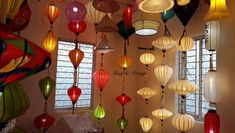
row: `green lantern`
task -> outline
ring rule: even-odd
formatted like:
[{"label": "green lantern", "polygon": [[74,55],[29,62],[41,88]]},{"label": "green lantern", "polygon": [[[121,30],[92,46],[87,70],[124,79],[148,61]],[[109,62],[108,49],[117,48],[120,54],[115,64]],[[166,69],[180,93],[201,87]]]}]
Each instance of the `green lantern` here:
[{"label": "green lantern", "polygon": [[29,108],[30,104],[29,98],[27,96],[23,89],[19,83],[15,83],[5,86],[2,92],[0,92],[0,127],[2,127],[6,124],[7,124],[9,120],[14,118],[20,115],[26,111]]},{"label": "green lantern", "polygon": [[117,123],[122,133],[123,133],[128,124],[128,120],[123,116],[122,117],[118,119]]},{"label": "green lantern", "polygon": [[52,91],[53,89],[54,91],[55,85],[55,81],[49,77],[46,77],[42,79],[39,81],[39,86],[42,93],[46,101],[48,99]]},{"label": "green lantern", "polygon": [[98,104],[94,112],[94,116],[98,119],[100,120],[101,119],[105,117],[105,110],[102,104]]}]

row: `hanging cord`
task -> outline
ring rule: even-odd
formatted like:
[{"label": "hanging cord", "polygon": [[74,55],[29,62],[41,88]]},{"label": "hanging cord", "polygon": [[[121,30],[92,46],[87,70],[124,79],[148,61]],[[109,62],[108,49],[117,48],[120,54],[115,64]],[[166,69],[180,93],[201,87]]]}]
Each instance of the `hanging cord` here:
[{"label": "hanging cord", "polygon": [[102,91],[100,91],[100,96],[99,103],[102,104]]},{"label": "hanging cord", "polygon": [[77,84],[77,68],[74,68],[74,82],[73,86],[76,86]]},{"label": "hanging cord", "polygon": [[182,52],[182,61],[181,66],[180,79],[184,79],[183,80],[187,79],[186,74],[187,70],[186,61],[186,52],[184,52],[186,51]]},{"label": "hanging cord", "polygon": [[127,45],[128,41],[125,41],[124,44],[124,55],[127,55]]},{"label": "hanging cord", "polygon": [[180,99],[181,101],[180,112],[181,114],[185,114],[185,102],[186,96],[182,95],[181,95]]},{"label": "hanging cord", "polygon": [[122,83],[123,87],[122,85],[122,95],[124,93],[125,87],[125,81],[126,71],[124,70]]},{"label": "hanging cord", "polygon": [[104,64],[103,66],[104,53],[101,53],[101,64],[100,64],[103,69]]},{"label": "hanging cord", "polygon": [[187,35],[186,31],[186,27],[185,27],[179,41],[179,47],[181,44],[181,39],[186,35]]},{"label": "hanging cord", "polygon": [[165,30],[164,35],[169,37],[170,35],[171,37],[171,34],[168,28],[166,23],[164,23],[164,26]]},{"label": "hanging cord", "polygon": [[47,100],[45,100],[45,101],[44,105],[45,103],[44,111],[47,115]]},{"label": "hanging cord", "polygon": [[213,71],[213,64],[212,57],[212,53],[210,53],[210,66],[209,70],[212,71]]}]

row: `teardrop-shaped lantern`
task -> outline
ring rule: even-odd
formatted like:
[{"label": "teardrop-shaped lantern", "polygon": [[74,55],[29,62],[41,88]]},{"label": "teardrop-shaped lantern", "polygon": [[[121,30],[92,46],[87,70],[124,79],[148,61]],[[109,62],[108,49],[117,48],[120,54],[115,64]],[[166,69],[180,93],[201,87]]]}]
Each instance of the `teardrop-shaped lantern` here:
[{"label": "teardrop-shaped lantern", "polygon": [[160,87],[165,87],[171,76],[173,72],[173,69],[167,65],[165,64],[158,66],[154,69],[155,76],[160,84],[162,86]]},{"label": "teardrop-shaped lantern", "polygon": [[120,118],[117,120],[117,123],[122,133],[123,133],[128,124],[128,121],[124,116]]},{"label": "teardrop-shaped lantern", "polygon": [[132,5],[129,4],[124,10],[123,13],[123,17],[122,15],[123,19],[123,20],[127,28],[130,28],[128,29],[132,28],[132,13],[133,15]]},{"label": "teardrop-shaped lantern", "polygon": [[58,41],[57,43],[57,39],[53,31],[51,30],[49,30],[44,40],[43,41],[43,46],[46,51],[50,53],[52,53],[57,45]]},{"label": "teardrop-shaped lantern", "polygon": [[146,52],[142,54],[141,54],[140,58],[140,62],[143,64],[148,65],[152,64],[155,60],[155,57],[152,53]]},{"label": "teardrop-shaped lantern", "polygon": [[208,110],[207,114],[205,115],[204,126],[204,133],[220,133],[220,120],[219,116],[216,112],[216,110]]},{"label": "teardrop-shaped lantern", "polygon": [[193,129],[194,123],[194,119],[191,115],[185,114],[176,114],[172,119],[172,123],[174,127],[175,128],[182,132],[184,132],[189,131],[192,127]]},{"label": "teardrop-shaped lantern", "polygon": [[167,36],[162,36],[156,39],[157,40],[152,41],[152,45],[157,48],[163,50],[167,50],[173,48],[176,44],[177,43],[175,39],[171,37]]},{"label": "teardrop-shaped lantern", "polygon": [[143,88],[138,90],[137,93],[138,94],[142,96],[146,101],[152,97],[152,96],[156,95],[156,91],[153,89],[149,87],[145,87]]},{"label": "teardrop-shaped lantern", "polygon": [[105,110],[102,104],[98,104],[94,112],[94,116],[98,119],[100,120],[101,119],[105,117]]},{"label": "teardrop-shaped lantern", "polygon": [[124,94],[119,95],[121,96],[116,97],[116,101],[117,101],[123,106],[127,103],[131,101],[131,97],[130,97],[127,95],[123,93]]},{"label": "teardrop-shaped lantern", "polygon": [[179,80],[177,81],[176,81],[172,83],[169,85],[168,84],[168,88],[173,90],[177,93],[182,96],[186,96],[188,94],[196,92],[198,90],[198,86],[193,83],[188,81],[189,80]]},{"label": "teardrop-shaped lantern", "polygon": [[71,61],[75,69],[76,68],[77,68],[81,62],[84,57],[84,54],[80,49],[76,48],[75,49],[70,51],[69,54],[70,61]]},{"label": "teardrop-shaped lantern", "polygon": [[44,113],[44,114],[37,116],[34,120],[34,124],[36,128],[41,129],[47,129],[53,125],[55,121],[55,118],[52,116]]},{"label": "teardrop-shaped lantern", "polygon": [[75,104],[80,96],[81,94],[81,89],[76,86],[73,86],[69,88],[67,92],[69,97],[70,97],[71,100],[73,104]]},{"label": "teardrop-shaped lantern", "polygon": [[53,25],[54,21],[56,20],[59,15],[60,11],[59,7],[58,9],[53,3],[51,5],[46,8],[46,15],[49,20],[51,25]]},{"label": "teardrop-shaped lantern", "polygon": [[68,26],[69,30],[77,35],[78,35],[83,32],[85,31],[86,27],[86,23],[82,20],[78,21],[69,21]]},{"label": "teardrop-shaped lantern", "polygon": [[146,132],[147,132],[152,128],[153,124],[153,120],[151,118],[147,117],[142,117],[139,121],[140,124],[143,131]]},{"label": "teardrop-shaped lantern", "polygon": [[176,48],[180,51],[185,52],[191,50],[194,46],[194,41],[191,37],[187,36],[185,36],[181,38],[179,42],[180,43],[176,45]]},{"label": "teardrop-shaped lantern", "polygon": [[132,57],[127,55],[124,55],[120,57],[119,56],[118,63],[123,69],[126,69],[132,65],[133,61]]},{"label": "teardrop-shaped lantern", "polygon": [[96,49],[97,52],[102,53],[108,53],[114,50],[114,49],[111,45],[109,41],[106,36],[106,34],[99,43],[97,48]]},{"label": "teardrop-shaped lantern", "polygon": [[100,91],[102,92],[107,83],[108,83],[109,79],[109,74],[106,70],[102,69],[98,70],[97,70],[93,73],[93,77],[97,86],[98,86]]},{"label": "teardrop-shaped lantern", "polygon": [[173,113],[164,108],[159,108],[161,109],[157,109],[152,112],[152,115],[161,120],[164,120],[171,117],[173,114]]},{"label": "teardrop-shaped lantern", "polygon": [[49,97],[52,91],[53,89],[54,91],[55,85],[55,81],[49,77],[46,77],[42,79],[39,81],[39,86],[41,91],[43,95],[45,100],[47,100]]},{"label": "teardrop-shaped lantern", "polygon": [[190,3],[190,0],[177,0],[177,4],[181,6],[182,6],[186,5]]}]

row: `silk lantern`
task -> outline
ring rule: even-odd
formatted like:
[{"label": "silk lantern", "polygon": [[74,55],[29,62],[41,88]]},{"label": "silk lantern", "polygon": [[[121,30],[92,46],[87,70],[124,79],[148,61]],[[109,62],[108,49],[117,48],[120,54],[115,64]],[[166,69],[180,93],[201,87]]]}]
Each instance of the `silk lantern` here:
[{"label": "silk lantern", "polygon": [[122,17],[125,24],[128,29],[132,28],[132,13],[133,13],[132,9],[132,5],[129,4],[124,10],[123,12],[123,16]]},{"label": "silk lantern", "polygon": [[191,50],[194,46],[194,41],[191,37],[187,36],[183,36],[179,41],[179,44],[176,45],[177,50],[184,52]]},{"label": "silk lantern", "polygon": [[78,2],[75,0],[74,0],[68,4],[65,10],[65,14],[66,18],[70,21],[79,21],[84,19],[86,15],[86,11],[87,12],[84,4],[80,2]]},{"label": "silk lantern", "polygon": [[170,9],[165,11],[161,13],[161,19],[163,22],[167,22],[167,21],[175,16],[175,12],[174,12],[173,8]]},{"label": "silk lantern", "polygon": [[152,128],[153,124],[153,120],[151,118],[147,117],[142,117],[139,121],[140,124],[143,131],[146,132],[147,132]]},{"label": "silk lantern", "polygon": [[117,1],[115,0],[93,0],[92,6],[93,4],[94,8],[102,12],[107,13],[113,13],[119,10],[120,8],[120,7]]},{"label": "silk lantern", "polygon": [[190,0],[177,0],[177,4],[181,6],[182,6],[186,5],[190,3]]},{"label": "silk lantern", "polygon": [[53,125],[55,121],[55,118],[53,116],[46,114],[41,114],[43,115],[38,115],[40,116],[35,117],[34,122],[35,127],[39,129],[47,129]]},{"label": "silk lantern", "polygon": [[161,109],[157,109],[152,112],[152,115],[161,120],[164,120],[171,117],[173,114],[173,113],[164,108],[159,108]]},{"label": "silk lantern", "polygon": [[53,2],[51,5],[46,8],[46,15],[49,20],[51,25],[53,25],[54,21],[56,20],[59,15],[60,11],[60,9],[55,6]]},{"label": "silk lantern", "polygon": [[155,61],[155,57],[152,53],[146,52],[144,52],[144,53],[140,55],[140,61],[141,63],[146,65],[147,66],[151,64]]},{"label": "silk lantern", "polygon": [[127,55],[124,55],[120,57],[119,56],[118,63],[124,70],[131,66],[133,62],[133,61],[132,57]]},{"label": "silk lantern", "polygon": [[98,70],[96,70],[93,75],[96,85],[99,87],[100,92],[102,92],[107,83],[108,83],[109,79],[109,74],[106,70],[102,69]]},{"label": "silk lantern", "polygon": [[220,43],[220,22],[218,21],[209,21],[206,23],[205,30],[205,48],[209,51],[215,51],[218,47]]},{"label": "silk lantern", "polygon": [[164,88],[172,75],[173,71],[173,69],[167,65],[165,64],[158,66],[154,69],[155,78],[156,77],[162,88]]},{"label": "silk lantern", "polygon": [[128,104],[131,100],[131,97],[130,97],[127,95],[123,93],[119,96],[117,98],[116,96],[116,101],[118,101],[123,107],[127,102]]},{"label": "silk lantern", "polygon": [[81,33],[85,31],[86,27],[86,23],[82,20],[78,21],[69,21],[68,26],[69,30],[77,35],[77,36]]},{"label": "silk lantern", "polygon": [[76,48],[74,49],[69,52],[69,56],[70,60],[72,63],[75,69],[76,68],[77,68],[81,62],[84,57],[84,51],[83,53],[80,49]]},{"label": "silk lantern", "polygon": [[139,5],[139,9],[144,12],[149,13],[158,13],[171,9],[174,5],[174,1],[172,0],[143,0]]},{"label": "silk lantern", "polygon": [[56,37],[53,31],[51,30],[49,30],[44,40],[43,41],[43,46],[46,51],[50,53],[52,53],[57,45],[58,42]]},{"label": "silk lantern", "polygon": [[94,116],[98,119],[100,120],[101,119],[105,117],[105,110],[102,104],[98,104],[94,112]]},{"label": "silk lantern", "polygon": [[39,81],[39,86],[41,91],[43,95],[45,100],[47,100],[49,97],[52,91],[54,90],[55,86],[55,81],[49,77],[46,77],[42,79]]},{"label": "silk lantern", "polygon": [[217,103],[218,99],[217,98],[217,88],[216,71],[214,70],[209,70],[204,76],[204,93],[205,99],[212,103]]},{"label": "silk lantern", "polygon": [[217,110],[208,110],[207,114],[205,115],[204,126],[204,133],[220,133],[220,120],[219,116],[216,111]]},{"label": "silk lantern", "polygon": [[182,133],[186,133],[184,132],[188,131],[193,128],[194,124],[194,119],[191,115],[185,114],[176,114],[172,119],[172,123],[174,127],[175,128],[182,132]]},{"label": "silk lantern", "polygon": [[138,94],[142,96],[146,101],[147,103],[148,99],[149,99],[153,96],[157,94],[155,90],[149,87],[143,87],[143,88],[138,90],[137,93]]},{"label": "silk lantern", "polygon": [[208,21],[212,21],[217,20],[228,18],[230,14],[226,4],[226,0],[210,0],[210,7],[208,12],[204,19]]},{"label": "silk lantern", "polygon": [[67,92],[69,97],[70,97],[70,99],[72,102],[72,107],[73,105],[72,112],[74,114],[75,107],[74,107],[77,101],[81,94],[81,89],[76,86],[73,86],[69,88]]},{"label": "silk lantern", "polygon": [[128,120],[123,116],[117,120],[117,123],[122,133],[123,133],[128,124]]},{"label": "silk lantern", "polygon": [[152,41],[152,45],[157,48],[165,51],[174,47],[176,44],[177,43],[175,39],[171,37],[167,36],[162,36],[156,39],[157,40]]},{"label": "silk lantern", "polygon": [[134,29],[135,27],[135,32],[137,35],[144,36],[148,36],[153,35],[157,33],[160,26],[160,22],[159,22],[155,20],[145,19],[141,19],[143,20],[138,20],[134,22],[133,23]]}]

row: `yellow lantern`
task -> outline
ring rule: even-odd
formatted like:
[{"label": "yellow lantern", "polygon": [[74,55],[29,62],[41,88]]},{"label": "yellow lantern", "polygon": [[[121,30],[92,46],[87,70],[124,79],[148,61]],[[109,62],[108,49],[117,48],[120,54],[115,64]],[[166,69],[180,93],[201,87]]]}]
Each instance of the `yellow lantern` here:
[{"label": "yellow lantern", "polygon": [[133,61],[132,57],[125,54],[126,55],[121,56],[118,60],[118,64],[125,70],[126,69],[132,65]]},{"label": "yellow lantern", "polygon": [[152,64],[155,60],[155,57],[152,53],[146,52],[142,54],[141,54],[140,58],[140,62],[143,64],[148,65]]},{"label": "yellow lantern", "polygon": [[171,117],[173,114],[173,113],[164,108],[160,108],[162,109],[157,109],[152,112],[152,115],[161,120],[164,120]]},{"label": "yellow lantern", "polygon": [[146,101],[152,97],[152,96],[156,95],[156,90],[155,92],[152,88],[148,87],[144,87],[144,88],[138,90],[137,93],[138,94],[142,96]]},{"label": "yellow lantern", "polygon": [[182,79],[177,81],[176,81],[172,83],[169,85],[168,84],[168,88],[173,90],[177,93],[182,96],[186,96],[188,94],[196,92],[198,90],[198,86],[193,83],[189,82],[188,80]]},{"label": "yellow lantern", "polygon": [[161,84],[161,87],[165,87],[165,86],[169,80],[173,72],[173,69],[167,65],[166,64],[162,64],[164,65],[157,66],[154,71],[155,75],[155,76],[160,84]]},{"label": "yellow lantern", "polygon": [[190,3],[190,0],[177,0],[177,4],[181,6],[186,5]]},{"label": "yellow lantern", "polygon": [[176,114],[172,119],[172,123],[174,127],[175,128],[179,130],[184,133],[184,132],[189,131],[192,127],[193,129],[194,123],[194,118],[191,116],[187,114]]},{"label": "yellow lantern", "polygon": [[44,49],[50,53],[52,53],[55,48],[57,44],[57,39],[52,30],[49,30],[46,37],[45,38],[43,42],[43,45]]},{"label": "yellow lantern", "polygon": [[194,46],[194,41],[191,37],[187,36],[182,37],[180,40],[180,42],[177,46],[176,44],[176,48],[180,51],[185,52],[191,50]]},{"label": "yellow lantern", "polygon": [[229,13],[228,9],[226,5],[226,0],[210,0],[210,7],[208,12],[204,19],[208,21],[212,21],[217,20],[224,19],[229,17]]},{"label": "yellow lantern", "polygon": [[163,50],[167,50],[173,48],[176,44],[177,43],[175,39],[171,37],[166,36],[162,36],[156,39],[157,40],[152,41],[152,45],[157,48]]},{"label": "yellow lantern", "polygon": [[148,132],[152,127],[153,125],[153,120],[150,118],[146,117],[142,117],[139,121],[140,124],[142,129],[144,132]]},{"label": "yellow lantern", "polygon": [[170,9],[174,6],[174,0],[143,0],[139,5],[139,9],[144,12],[149,13],[158,13],[163,12]]}]

